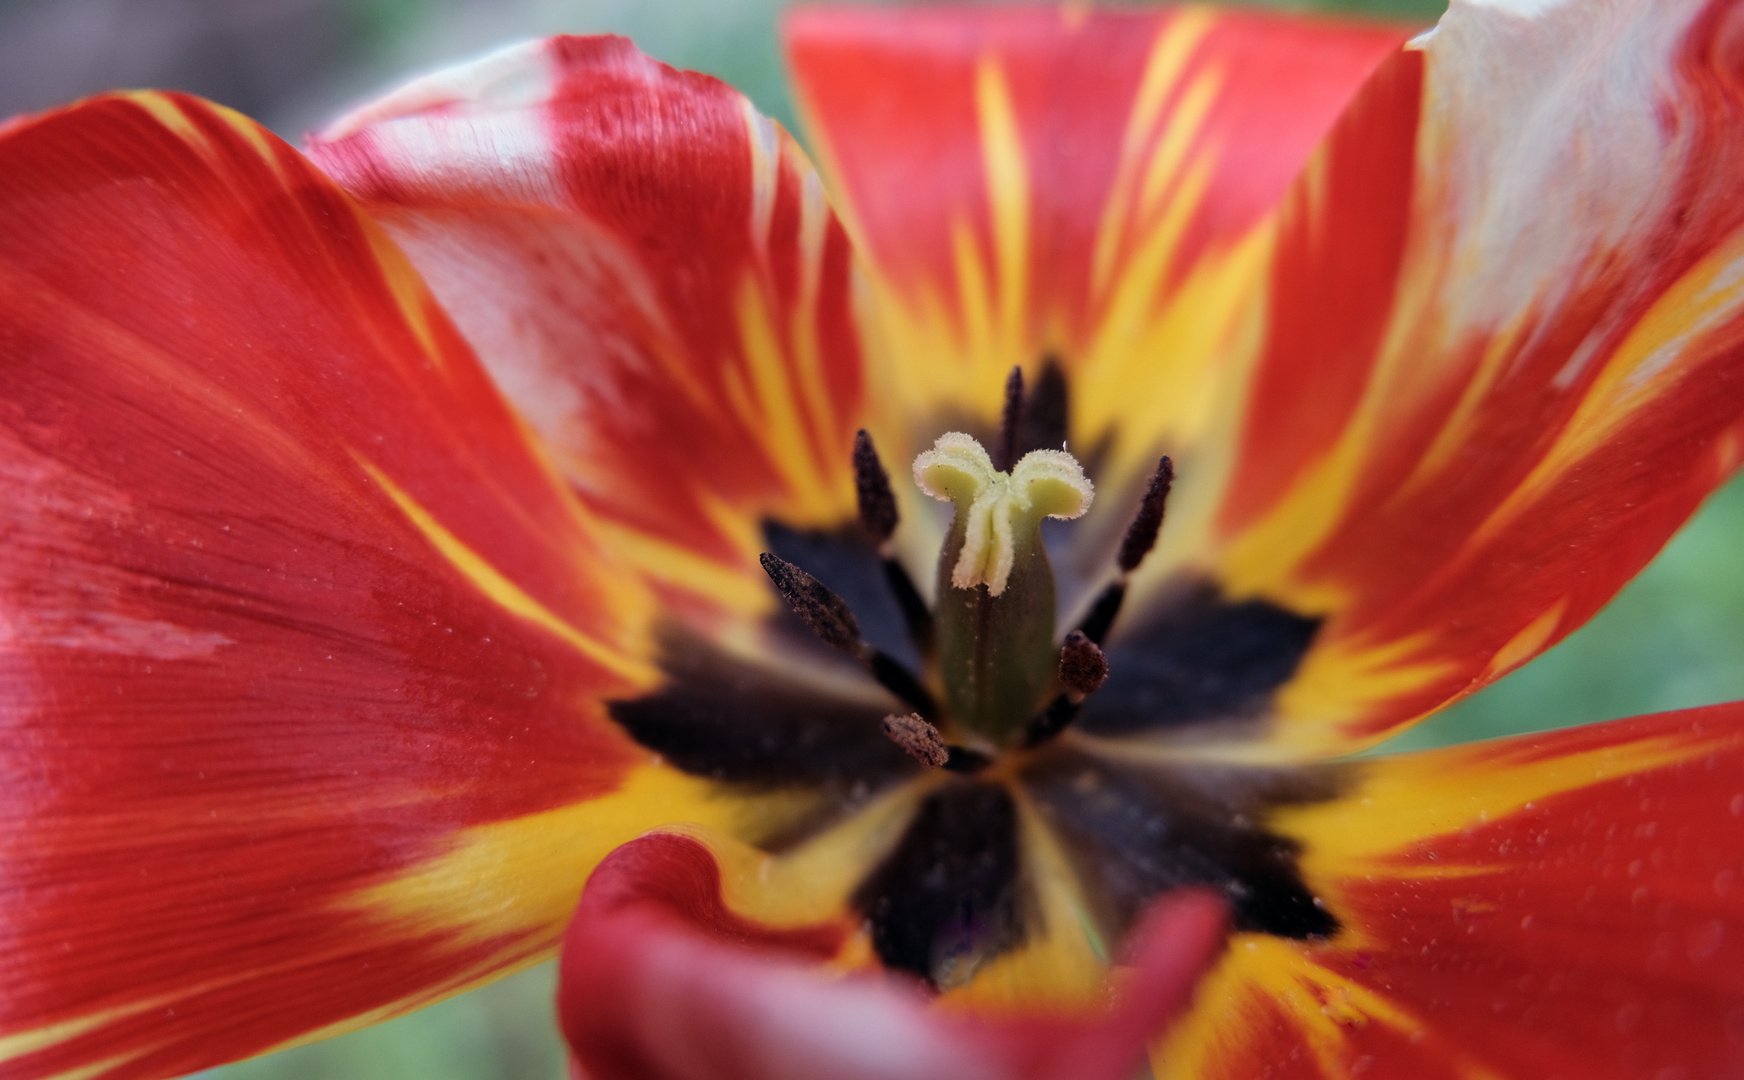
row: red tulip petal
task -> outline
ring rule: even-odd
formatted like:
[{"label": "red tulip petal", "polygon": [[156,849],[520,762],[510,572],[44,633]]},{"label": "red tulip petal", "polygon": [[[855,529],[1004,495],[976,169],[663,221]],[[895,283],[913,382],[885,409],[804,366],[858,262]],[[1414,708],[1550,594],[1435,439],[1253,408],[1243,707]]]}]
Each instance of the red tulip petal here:
[{"label": "red tulip petal", "polygon": [[758,519],[773,515],[796,525],[833,524],[853,517],[850,455],[861,393],[859,349],[849,310],[849,249],[814,173],[791,139],[732,89],[707,76],[673,71],[617,38],[557,38],[516,48],[419,80],[342,120],[311,142],[313,158],[355,196],[404,248],[507,396],[558,453],[564,471],[625,552],[661,581],[731,608],[762,610],[771,600],[756,563]]},{"label": "red tulip petal", "polygon": [[1228,543],[1218,572],[1233,591],[1329,618],[1295,682],[1280,697],[1291,753],[1324,753],[1371,741],[1522,664],[1585,621],[1633,575],[1744,455],[1743,205],[1735,196],[1744,176],[1739,8],[1689,3],[1548,7],[1531,17],[1487,5],[1457,4],[1436,32],[1383,68],[1353,106],[1287,203],[1272,280],[1271,325],[1254,373],[1218,527]]},{"label": "red tulip petal", "polygon": [[399,252],[322,174],[251,121],[185,96],[106,98],[11,127],[0,140],[0,787],[0,1072],[8,1077],[177,1075],[422,1004],[546,954],[561,931],[591,859],[680,809],[687,783],[647,771],[645,754],[599,718],[597,698],[645,688],[649,600],[604,557],[601,540]]},{"label": "red tulip petal", "polygon": [[1203,1078],[1384,1076],[1720,1080],[1744,1074],[1744,703],[1362,762],[1361,778],[1347,797],[1280,816],[1279,827],[1305,841],[1304,873],[1345,929],[1322,946],[1256,936],[1235,938],[1225,965],[1205,983],[1197,1007],[1161,1051],[1159,1075]]},{"label": "red tulip petal", "polygon": [[1126,11],[989,5],[888,10],[834,6],[799,11],[786,24],[787,44],[799,96],[844,215],[874,264],[879,366],[892,369],[890,410],[951,408],[994,419],[1006,372],[1055,351],[1073,373],[1073,440],[1088,446],[1114,432],[1148,452],[1159,434],[1203,427],[1203,394],[1244,311],[1237,302],[1263,271],[1256,232],[1363,79],[1408,36],[1405,29],[1185,5]]},{"label": "red tulip petal", "polygon": [[604,861],[591,877],[565,944],[559,999],[559,1018],[586,1075],[595,1080],[900,1080],[1019,1080],[1112,1080],[1129,1075],[1146,1039],[1186,1004],[1198,975],[1221,949],[1224,921],[1220,901],[1198,892],[1179,894],[1157,908],[1135,940],[1132,978],[1122,985],[1119,1002],[1104,1015],[1014,1014],[989,1017],[930,1010],[916,986],[887,977],[824,978],[814,963],[836,957],[848,935],[843,924],[823,923],[784,928],[746,920],[722,903],[720,870],[706,846],[686,836],[653,835],[624,846]]}]

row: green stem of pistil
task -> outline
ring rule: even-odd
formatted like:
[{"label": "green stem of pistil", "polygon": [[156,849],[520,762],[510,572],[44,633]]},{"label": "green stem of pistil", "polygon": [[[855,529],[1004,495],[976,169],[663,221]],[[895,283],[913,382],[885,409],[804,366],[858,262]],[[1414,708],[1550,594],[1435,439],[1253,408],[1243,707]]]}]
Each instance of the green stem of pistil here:
[{"label": "green stem of pistil", "polygon": [[953,718],[970,730],[1002,745],[1019,738],[1026,722],[1032,717],[1051,683],[1056,649],[1053,639],[1056,608],[1054,577],[1040,536],[1039,521],[1014,522],[1014,563],[1004,591],[993,597],[985,584],[961,589],[952,585],[952,571],[963,548],[965,507],[961,505],[939,560],[938,603],[933,613],[939,665],[947,702]]}]

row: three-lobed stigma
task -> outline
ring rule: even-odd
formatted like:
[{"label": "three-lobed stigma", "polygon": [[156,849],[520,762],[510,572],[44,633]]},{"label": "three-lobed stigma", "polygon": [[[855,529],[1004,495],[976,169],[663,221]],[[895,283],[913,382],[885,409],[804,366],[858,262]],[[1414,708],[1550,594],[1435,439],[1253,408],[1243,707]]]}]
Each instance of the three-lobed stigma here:
[{"label": "three-lobed stigma", "polygon": [[950,585],[961,590],[984,584],[991,596],[999,596],[1005,591],[1019,553],[1039,544],[1039,525],[1045,516],[1066,520],[1082,516],[1093,500],[1095,490],[1076,459],[1063,450],[1035,450],[1025,455],[1007,472],[997,470],[985,449],[971,435],[950,431],[938,437],[933,448],[918,455],[912,467],[916,483],[935,500],[955,502],[958,518],[952,539],[960,532],[961,539],[950,577]]}]

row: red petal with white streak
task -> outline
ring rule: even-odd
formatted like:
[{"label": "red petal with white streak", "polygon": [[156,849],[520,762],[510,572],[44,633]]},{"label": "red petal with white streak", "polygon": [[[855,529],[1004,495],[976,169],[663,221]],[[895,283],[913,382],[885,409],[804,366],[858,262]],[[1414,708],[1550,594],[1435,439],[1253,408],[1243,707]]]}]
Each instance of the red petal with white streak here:
[{"label": "red petal with white streak", "polygon": [[1119,1001],[1104,1016],[1020,1015],[979,1016],[931,1011],[917,986],[891,978],[827,977],[798,958],[828,959],[848,936],[846,924],[777,928],[744,920],[723,905],[718,867],[706,847],[691,838],[659,834],[630,843],[603,862],[590,880],[565,944],[558,1012],[585,1074],[595,1080],[1029,1080],[1116,1080],[1131,1073],[1148,1038],[1186,1005],[1198,976],[1221,949],[1224,920],[1221,902],[1203,893],[1183,892],[1160,905],[1135,936],[1131,959],[1137,969],[1121,987]]},{"label": "red petal with white streak", "polygon": [[1270,333],[1247,394],[1245,425],[1222,506],[1222,577],[1236,589],[1329,617],[1294,684],[1283,691],[1284,739],[1317,754],[1372,740],[1523,663],[1584,622],[1631,578],[1744,455],[1744,207],[1735,196],[1744,179],[1744,24],[1735,5],[1690,3],[1553,4],[1529,15],[1460,2],[1432,35],[1388,64],[1359,97],[1288,202],[1272,280]]},{"label": "red petal with white streak", "polygon": [[849,313],[849,249],[811,168],[786,134],[722,82],[657,64],[618,38],[553,38],[422,79],[341,121],[312,141],[309,151],[403,246],[507,395],[551,445],[583,498],[621,531],[619,544],[658,578],[730,605],[755,608],[768,600],[755,561],[758,519],[773,514],[797,524],[833,523],[853,515],[849,457],[861,396],[859,348]]}]

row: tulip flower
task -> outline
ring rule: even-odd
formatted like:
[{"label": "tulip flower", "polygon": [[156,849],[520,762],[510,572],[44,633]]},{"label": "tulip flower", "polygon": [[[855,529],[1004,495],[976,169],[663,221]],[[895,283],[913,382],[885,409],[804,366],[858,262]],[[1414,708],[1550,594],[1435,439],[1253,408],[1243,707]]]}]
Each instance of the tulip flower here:
[{"label": "tulip flower", "polygon": [[1529,661],[1598,611],[1744,457],[1744,10],[1722,0],[1459,2],[1430,33],[1215,8],[810,10],[789,19],[786,39],[816,161],[726,85],[654,63],[621,39],[552,38],[412,82],[292,148],[235,112],[176,93],[106,95],[0,129],[0,1076],[171,1077],[375,1022],[562,953],[560,1019],[583,1075],[607,1078],[918,1077],[1222,1077],[1733,1077],[1744,1069],[1744,706],[1730,704],[1414,754],[1351,756]]}]

